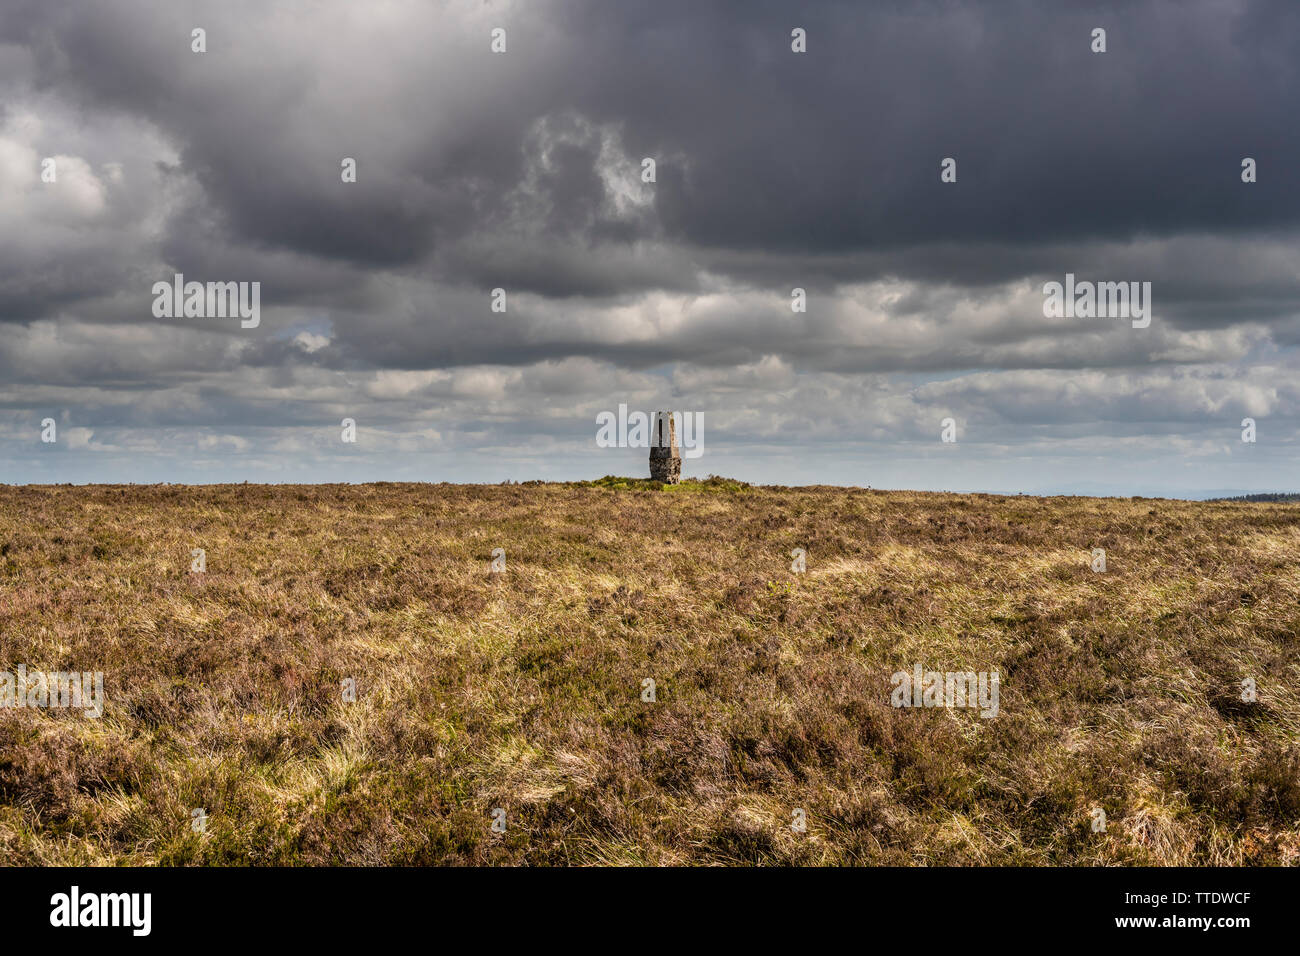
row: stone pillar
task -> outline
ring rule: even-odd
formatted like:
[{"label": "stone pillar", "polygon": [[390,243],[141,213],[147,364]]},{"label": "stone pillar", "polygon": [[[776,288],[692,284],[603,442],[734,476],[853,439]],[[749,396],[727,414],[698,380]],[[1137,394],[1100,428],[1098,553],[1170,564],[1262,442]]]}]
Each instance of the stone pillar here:
[{"label": "stone pillar", "polygon": [[653,422],[649,456],[650,478],[666,483],[678,483],[680,479],[681,461],[675,428],[675,420],[671,411],[657,411]]}]

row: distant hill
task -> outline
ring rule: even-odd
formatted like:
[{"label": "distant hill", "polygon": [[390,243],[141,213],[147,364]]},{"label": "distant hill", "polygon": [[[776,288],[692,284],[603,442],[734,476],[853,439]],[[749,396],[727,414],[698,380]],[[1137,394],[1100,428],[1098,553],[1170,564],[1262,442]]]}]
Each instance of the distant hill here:
[{"label": "distant hill", "polygon": [[1271,502],[1300,502],[1300,493],[1257,493],[1231,497],[1212,498],[1206,500],[1213,501]]}]

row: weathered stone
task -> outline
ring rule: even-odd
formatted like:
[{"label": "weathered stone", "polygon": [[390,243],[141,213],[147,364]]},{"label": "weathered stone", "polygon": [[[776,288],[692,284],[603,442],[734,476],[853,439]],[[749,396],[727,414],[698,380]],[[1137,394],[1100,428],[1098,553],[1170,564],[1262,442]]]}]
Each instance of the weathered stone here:
[{"label": "weathered stone", "polygon": [[650,445],[649,462],[651,479],[667,483],[678,483],[680,479],[681,461],[677,439],[673,414],[669,411],[658,411],[655,415]]}]

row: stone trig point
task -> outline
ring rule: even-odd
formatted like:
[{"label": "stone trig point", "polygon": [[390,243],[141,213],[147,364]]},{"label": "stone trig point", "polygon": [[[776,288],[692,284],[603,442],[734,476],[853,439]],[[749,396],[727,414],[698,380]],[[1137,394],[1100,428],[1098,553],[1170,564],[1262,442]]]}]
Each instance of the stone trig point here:
[{"label": "stone trig point", "polygon": [[655,415],[649,453],[650,479],[667,483],[678,483],[680,479],[681,461],[675,427],[675,420],[671,411],[657,411]]}]

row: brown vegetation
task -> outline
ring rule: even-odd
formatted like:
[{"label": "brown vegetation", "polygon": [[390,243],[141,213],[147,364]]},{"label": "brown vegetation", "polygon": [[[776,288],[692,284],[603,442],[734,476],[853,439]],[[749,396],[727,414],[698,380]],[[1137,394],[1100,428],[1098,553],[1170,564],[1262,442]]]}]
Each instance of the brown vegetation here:
[{"label": "brown vegetation", "polygon": [[[64,710],[0,709],[0,860],[17,863],[490,864],[1212,864],[1295,863],[1300,853],[1300,510],[1291,505],[872,492],[831,488],[756,488],[714,479],[665,489],[640,481],[585,484],[0,488],[0,669],[103,670],[108,704],[101,720]],[[891,708],[890,674],[919,664],[934,670],[1000,671],[1000,714],[987,720],[970,710]],[[807,549],[807,573],[791,573],[791,549]],[[190,573],[191,548],[206,550],[207,572]],[[207,834],[190,830],[191,809],[207,810]],[[1107,549],[1107,572],[1089,569],[1093,547]],[[506,549],[505,573],[488,572],[494,547]],[[507,810],[507,832],[492,834],[490,812]],[[1242,702],[1241,681],[1257,681],[1258,702]],[[355,678],[357,702],[343,702],[340,683]],[[657,682],[657,702],[640,699],[645,677]],[[790,828],[795,808],[807,811],[807,833]],[[1106,812],[1106,832],[1091,829],[1093,807]]]}]

